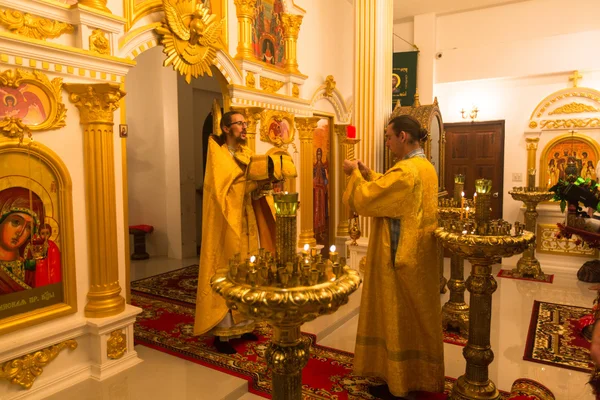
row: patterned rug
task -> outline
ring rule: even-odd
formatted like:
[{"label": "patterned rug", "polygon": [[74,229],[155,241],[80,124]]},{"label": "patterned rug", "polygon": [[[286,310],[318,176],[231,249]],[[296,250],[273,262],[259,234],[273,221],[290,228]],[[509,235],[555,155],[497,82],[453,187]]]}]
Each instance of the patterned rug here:
[{"label": "patterned rug", "polygon": [[535,301],[534,305],[525,349],[524,360],[536,362],[584,372],[591,372],[593,368],[590,358],[590,342],[582,336],[578,327],[579,319],[591,313],[592,309],[586,308]]},{"label": "patterned rug", "polygon": [[[196,296],[198,272],[199,265],[193,265],[147,278],[135,281],[131,283],[131,291],[146,294],[159,299],[161,298],[168,299],[183,304],[195,304],[196,300]],[[466,346],[468,338],[464,335],[444,330],[444,342],[455,345],[462,346]]]},{"label": "patterned rug", "polygon": [[[266,365],[264,355],[271,336],[271,329],[265,324],[259,324],[255,332],[259,338],[257,342],[231,341],[238,353],[233,355],[220,354],[212,346],[212,338],[208,336],[193,337],[194,307],[138,293],[132,293],[132,304],[143,309],[137,319],[134,329],[136,343],[248,380],[249,391],[266,398],[271,398],[271,374]],[[328,399],[345,400],[374,399],[367,392],[368,386],[383,383],[375,378],[366,378],[352,375],[353,354],[315,344],[315,335],[303,334],[304,338],[311,342],[310,358],[302,376],[304,400],[321,400]],[[446,398],[455,380],[446,377],[445,394],[419,393],[418,400],[441,400]],[[508,399],[509,393],[502,392],[503,399]]]},{"label": "patterned rug", "polygon": [[501,269],[497,275],[497,277],[514,279],[521,280],[531,281],[545,283],[553,283],[554,275],[555,274],[546,274],[544,280],[538,280],[533,278],[521,277],[517,277],[513,276],[512,270],[509,270]]}]

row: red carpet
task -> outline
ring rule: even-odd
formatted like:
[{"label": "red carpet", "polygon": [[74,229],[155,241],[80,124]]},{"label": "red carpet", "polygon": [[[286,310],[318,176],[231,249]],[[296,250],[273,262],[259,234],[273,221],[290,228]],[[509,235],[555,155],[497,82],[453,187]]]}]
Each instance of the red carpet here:
[{"label": "red carpet", "polygon": [[[171,300],[181,304],[195,304],[196,300],[196,296],[198,272],[199,265],[192,265],[187,267],[132,282],[131,287],[131,291],[150,295],[156,298],[162,298]],[[444,342],[465,347],[467,343],[467,337],[456,333],[444,331]]]},{"label": "red carpet", "polygon": [[545,283],[553,283],[554,275],[552,274],[546,274],[545,276],[545,280],[539,280],[531,278],[521,277],[514,277],[512,273],[512,270],[509,270],[501,269],[497,275],[497,277],[506,278],[529,281]]},{"label": "red carpet", "polygon": [[593,368],[590,358],[590,343],[582,336],[578,327],[579,319],[592,313],[592,309],[586,308],[535,301],[532,314],[525,350],[524,359],[526,360],[584,372],[591,372]]}]

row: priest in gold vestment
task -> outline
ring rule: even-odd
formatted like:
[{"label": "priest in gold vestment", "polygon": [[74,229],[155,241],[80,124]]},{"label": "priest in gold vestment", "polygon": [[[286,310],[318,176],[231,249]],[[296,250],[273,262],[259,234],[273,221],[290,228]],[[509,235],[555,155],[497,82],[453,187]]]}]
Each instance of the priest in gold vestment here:
[{"label": "priest in gold vestment", "polygon": [[427,159],[418,142],[428,135],[416,119],[408,116],[399,116],[390,121],[386,131],[386,145],[399,161],[383,175],[370,170],[359,161],[344,161],[344,170],[350,177],[343,201],[360,216],[372,217],[359,318],[354,363],[354,374],[361,376],[374,376],[383,379],[388,385],[370,387],[369,391],[374,397],[384,399],[402,398],[416,391],[442,392],[444,387],[443,344],[436,243],[433,233],[437,226],[437,207],[438,179],[434,167]]},{"label": "priest in gold vestment", "polygon": [[218,269],[227,267],[230,259],[238,252],[243,260],[258,253],[259,245],[269,251],[274,252],[275,242],[275,228],[272,208],[265,198],[256,195],[261,183],[248,178],[249,166],[253,153],[245,144],[247,126],[243,115],[238,112],[233,111],[223,114],[220,125],[223,132],[220,136],[211,136],[208,142],[207,162],[203,188],[203,204],[202,237],[195,320],[194,334],[199,335],[210,332],[215,338],[215,346],[219,352],[232,354],[236,352],[228,340],[234,338],[256,340],[256,336],[251,333],[254,328],[253,322],[246,320],[240,315],[229,310],[223,298],[211,290],[210,281]]}]

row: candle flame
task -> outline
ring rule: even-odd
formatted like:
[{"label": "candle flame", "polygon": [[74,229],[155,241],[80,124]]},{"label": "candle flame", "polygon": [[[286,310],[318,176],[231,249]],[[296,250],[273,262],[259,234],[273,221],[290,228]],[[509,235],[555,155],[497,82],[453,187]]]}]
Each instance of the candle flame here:
[{"label": "candle flame", "polygon": [[469,210],[469,206],[467,206],[466,209],[467,213]]},{"label": "candle flame", "polygon": [[464,197],[465,196],[464,192],[465,191],[461,192],[461,196]]},{"label": "candle flame", "polygon": [[251,256],[250,261],[252,263],[254,263],[256,259],[256,257],[255,256]]},{"label": "candle flame", "polygon": [[305,244],[303,248],[305,250],[303,251],[308,251],[310,247],[309,244]]},{"label": "candle flame", "polygon": [[334,245],[333,244],[330,248],[330,252],[335,252],[336,250],[336,246]]}]

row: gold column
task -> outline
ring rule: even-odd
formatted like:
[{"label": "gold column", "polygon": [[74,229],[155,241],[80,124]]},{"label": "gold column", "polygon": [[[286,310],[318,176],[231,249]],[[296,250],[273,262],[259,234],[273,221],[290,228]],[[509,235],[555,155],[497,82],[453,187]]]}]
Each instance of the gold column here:
[{"label": "gold column", "polygon": [[[338,163],[341,167],[341,163],[344,159],[355,160],[355,155],[354,146],[361,140],[357,139],[348,139],[346,130],[348,125],[334,125],[334,129],[339,142],[339,152],[340,158]],[[336,236],[341,237],[348,237],[350,234],[349,226],[350,212],[347,206],[341,201],[338,203],[339,211],[339,220],[336,233]],[[338,175],[339,177],[339,198],[342,199],[344,193],[349,179],[340,166]]]},{"label": "gold column", "polygon": [[249,59],[254,60],[256,57],[252,45],[252,28],[254,19],[256,4],[256,0],[233,0],[236,7],[236,15],[238,19],[238,30],[239,34],[236,58],[241,59]]},{"label": "gold column", "polygon": [[297,41],[303,17],[302,15],[286,14],[281,14],[281,18],[284,34],[285,63],[284,67],[287,73],[301,73],[298,69],[297,54]]},{"label": "gold column", "polygon": [[247,123],[247,144],[250,149],[254,152],[256,151],[256,143],[257,125],[260,120],[261,115],[260,114],[263,110],[263,108],[257,107],[232,107],[232,110],[238,111],[242,113]]},{"label": "gold column", "polygon": [[107,7],[107,0],[78,0],[78,4],[90,7],[104,12],[111,13],[111,12]]},{"label": "gold column", "polygon": [[[370,168],[376,171],[382,171],[384,156],[384,132],[392,108],[392,89],[388,82],[392,72],[393,4],[393,0],[355,0],[355,48],[354,57],[355,63],[354,86],[355,100],[354,125],[356,125],[357,135],[362,141],[358,147],[357,158],[361,160]],[[368,218],[362,218],[361,223],[363,237],[368,237],[370,229]]]},{"label": "gold column", "polygon": [[316,240],[314,236],[313,225],[313,175],[311,171],[313,170],[313,159],[312,155],[313,151],[313,133],[320,118],[316,117],[310,117],[306,118],[295,118],[296,128],[298,129],[300,141],[300,155],[301,159],[300,163],[301,179],[300,193],[301,201],[301,232],[298,239],[298,247],[302,247],[306,244],[312,246],[316,245]]},{"label": "gold column", "polygon": [[125,300],[120,294],[121,290],[118,273],[118,255],[114,160],[113,113],[119,106],[119,101],[125,94],[118,84],[64,84],[70,95],[70,100],[79,109],[80,123],[84,129],[84,163],[89,262],[90,266],[90,288],[88,294],[88,302],[85,308],[85,317],[100,318],[116,315],[125,309]]},{"label": "gold column", "polygon": [[[539,142],[539,138],[526,138],[527,160],[527,168],[528,172],[536,169],[536,155],[538,147]],[[545,187],[545,183],[540,181],[539,187]]]}]

